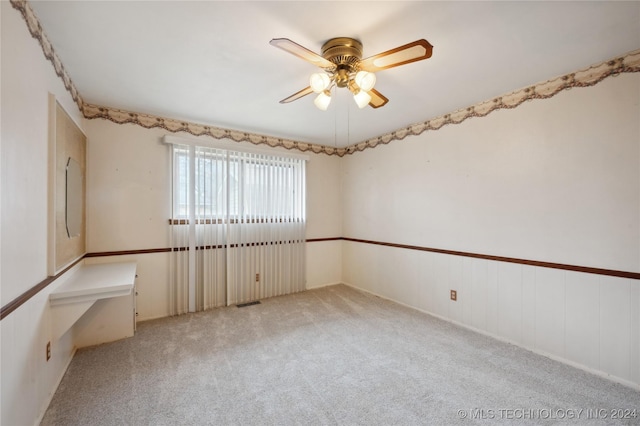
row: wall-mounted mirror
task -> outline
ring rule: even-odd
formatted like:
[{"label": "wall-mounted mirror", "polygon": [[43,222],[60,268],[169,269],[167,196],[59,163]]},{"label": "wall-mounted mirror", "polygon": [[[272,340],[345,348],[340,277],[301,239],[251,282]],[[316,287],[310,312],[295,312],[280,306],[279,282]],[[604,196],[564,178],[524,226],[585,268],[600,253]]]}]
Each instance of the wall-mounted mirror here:
[{"label": "wall-mounted mirror", "polygon": [[83,211],[83,187],[82,170],[80,166],[76,161],[69,157],[67,162],[66,171],[66,215],[65,215],[67,234],[69,238],[76,237],[80,235],[82,227]]},{"label": "wall-mounted mirror", "polygon": [[60,104],[56,100],[54,94],[49,94],[49,128],[48,149],[49,153],[48,178],[49,185],[48,204],[48,217],[47,226],[48,230],[47,265],[48,274],[53,276],[59,273],[86,254],[86,187],[87,163],[86,159],[87,145],[86,136]]}]

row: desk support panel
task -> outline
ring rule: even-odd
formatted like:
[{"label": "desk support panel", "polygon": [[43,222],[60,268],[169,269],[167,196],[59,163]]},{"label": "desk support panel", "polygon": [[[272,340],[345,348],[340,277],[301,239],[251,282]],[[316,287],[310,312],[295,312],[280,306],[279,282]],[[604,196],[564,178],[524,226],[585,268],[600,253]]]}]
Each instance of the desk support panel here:
[{"label": "desk support panel", "polygon": [[[56,340],[69,330],[97,301],[103,301],[101,305],[109,304],[108,299],[121,300],[130,300],[130,304],[135,304],[134,290],[136,273],[136,262],[127,262],[125,263],[118,263],[83,265],[78,269],[59,287],[49,295],[52,318],[52,337]],[[135,320],[135,313],[129,308],[129,315],[133,316],[130,330],[115,331],[115,335],[122,335],[122,337],[128,337],[133,335]],[[109,326],[103,322],[101,328]],[[118,304],[123,304],[119,300]],[[114,335],[113,331],[109,335]]]}]

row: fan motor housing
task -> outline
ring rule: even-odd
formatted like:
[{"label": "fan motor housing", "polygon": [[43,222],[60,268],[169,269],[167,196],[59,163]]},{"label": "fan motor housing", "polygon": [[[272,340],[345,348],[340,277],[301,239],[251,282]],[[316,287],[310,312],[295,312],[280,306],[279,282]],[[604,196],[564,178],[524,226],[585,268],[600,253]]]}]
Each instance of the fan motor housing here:
[{"label": "fan motor housing", "polygon": [[333,38],[324,43],[322,47],[322,57],[339,66],[342,65],[346,65],[353,68],[362,57],[362,51],[363,47],[361,42],[355,39],[347,37],[339,37],[337,38]]}]

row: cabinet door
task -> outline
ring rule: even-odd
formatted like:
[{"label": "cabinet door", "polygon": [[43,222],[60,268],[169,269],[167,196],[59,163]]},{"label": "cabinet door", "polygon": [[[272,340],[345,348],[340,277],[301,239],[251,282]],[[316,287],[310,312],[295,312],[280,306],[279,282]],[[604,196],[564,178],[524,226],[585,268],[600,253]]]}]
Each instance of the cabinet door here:
[{"label": "cabinet door", "polygon": [[133,326],[134,334],[137,328],[137,298],[138,294],[137,287],[137,282],[138,274],[136,274],[136,278],[134,282],[134,286],[132,291],[133,293],[132,301],[133,305],[132,307],[133,311]]}]

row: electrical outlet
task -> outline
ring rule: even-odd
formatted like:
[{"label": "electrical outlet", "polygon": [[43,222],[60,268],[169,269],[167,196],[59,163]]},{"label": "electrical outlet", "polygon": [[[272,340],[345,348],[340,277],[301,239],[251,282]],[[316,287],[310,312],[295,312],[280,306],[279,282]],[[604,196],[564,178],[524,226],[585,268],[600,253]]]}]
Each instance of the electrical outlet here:
[{"label": "electrical outlet", "polygon": [[51,342],[48,342],[46,346],[46,359],[48,362],[51,357]]},{"label": "electrical outlet", "polygon": [[260,274],[258,273],[256,273],[256,282],[259,282],[260,280]]},{"label": "electrical outlet", "polygon": [[455,290],[450,290],[450,297],[452,301],[457,301],[457,291]]}]

